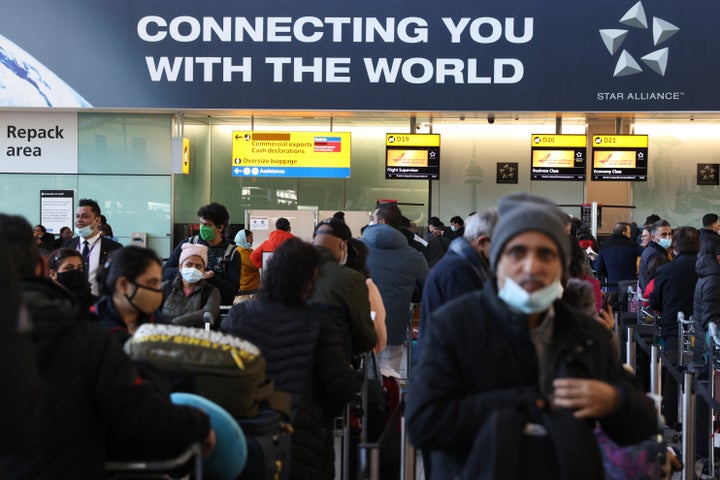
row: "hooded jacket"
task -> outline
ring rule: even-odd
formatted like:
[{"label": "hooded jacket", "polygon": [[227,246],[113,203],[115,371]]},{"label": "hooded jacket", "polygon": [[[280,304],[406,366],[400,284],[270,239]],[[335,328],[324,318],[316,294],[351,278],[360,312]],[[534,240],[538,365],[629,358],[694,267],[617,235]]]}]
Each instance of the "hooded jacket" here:
[{"label": "hooded jacket", "polygon": [[644,292],[647,285],[651,279],[649,276],[648,269],[651,264],[654,257],[659,255],[663,255],[667,256],[667,251],[655,241],[650,241],[641,256],[638,272],[638,283],[640,290]]},{"label": "hooded jacket", "polygon": [[[39,424],[28,447],[0,459],[0,468],[8,477],[21,479],[104,478],[104,463],[110,456],[143,455],[149,458],[164,458],[178,454],[190,444],[204,440],[209,432],[210,425],[206,414],[192,408],[172,405],[169,397],[159,395],[157,388],[140,378],[135,367],[119,345],[101,325],[83,319],[69,294],[48,280],[34,279],[22,282],[22,294],[34,324],[33,337],[38,368],[45,387],[45,399]],[[110,443],[122,447],[122,451],[107,451]]]},{"label": "hooded jacket", "polygon": [[250,260],[258,269],[262,269],[263,253],[266,252],[273,252],[286,240],[295,236],[287,231],[277,229],[269,233],[268,239],[258,246],[250,255]]},{"label": "hooded jacket", "polygon": [[370,275],[380,292],[386,311],[386,322],[388,337],[388,345],[399,345],[404,342],[410,319],[410,309],[414,286],[417,281],[421,286],[429,273],[428,263],[421,253],[409,246],[405,237],[400,231],[386,224],[376,224],[368,227],[365,231],[361,240],[368,246],[369,252],[367,263]]}]

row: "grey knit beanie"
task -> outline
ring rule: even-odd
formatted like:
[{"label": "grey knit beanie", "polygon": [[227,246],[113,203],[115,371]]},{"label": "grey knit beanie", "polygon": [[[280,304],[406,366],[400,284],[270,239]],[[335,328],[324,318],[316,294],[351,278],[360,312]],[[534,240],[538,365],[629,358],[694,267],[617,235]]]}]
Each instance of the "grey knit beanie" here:
[{"label": "grey knit beanie", "polygon": [[555,242],[562,259],[563,268],[567,268],[571,257],[571,248],[569,236],[566,230],[567,216],[558,206],[546,198],[528,194],[506,196],[498,202],[499,218],[491,240],[490,259],[491,270],[495,272],[499,258],[506,244],[514,237],[521,233],[532,231],[537,231],[545,234]]}]

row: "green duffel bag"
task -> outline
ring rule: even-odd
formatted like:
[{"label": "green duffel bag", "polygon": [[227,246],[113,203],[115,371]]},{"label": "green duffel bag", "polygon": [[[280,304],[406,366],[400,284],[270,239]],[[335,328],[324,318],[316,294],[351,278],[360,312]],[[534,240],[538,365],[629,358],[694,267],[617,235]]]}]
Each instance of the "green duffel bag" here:
[{"label": "green duffel bag", "polygon": [[290,401],[288,393],[274,391],[274,382],[266,378],[266,362],[257,346],[243,339],[223,333],[182,326],[161,324],[142,324],[125,346],[125,350],[133,360],[152,364],[167,374],[173,385],[173,390],[198,394],[218,404],[236,418],[250,418],[256,416],[259,408],[272,408],[288,414]]}]

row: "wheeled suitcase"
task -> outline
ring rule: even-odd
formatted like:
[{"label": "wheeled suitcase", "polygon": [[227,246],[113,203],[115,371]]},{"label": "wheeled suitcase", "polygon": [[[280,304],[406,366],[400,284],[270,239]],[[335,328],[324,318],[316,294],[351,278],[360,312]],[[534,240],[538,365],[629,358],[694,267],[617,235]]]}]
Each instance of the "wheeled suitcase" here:
[{"label": "wheeled suitcase", "polygon": [[242,429],[247,443],[247,460],[245,468],[239,478],[241,480],[284,480],[289,478],[289,471],[291,460],[291,437],[292,429],[284,414],[272,409],[261,409],[256,417],[250,418],[237,418],[238,423]]}]

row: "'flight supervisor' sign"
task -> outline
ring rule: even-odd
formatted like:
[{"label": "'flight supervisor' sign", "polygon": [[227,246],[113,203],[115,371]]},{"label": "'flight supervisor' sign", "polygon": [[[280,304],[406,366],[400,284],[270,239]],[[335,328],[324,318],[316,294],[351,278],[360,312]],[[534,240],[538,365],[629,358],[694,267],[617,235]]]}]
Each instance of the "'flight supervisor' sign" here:
[{"label": "'flight supervisor' sign", "polygon": [[231,175],[235,177],[277,177],[300,178],[350,178],[350,133],[328,132],[273,132],[233,131]]}]

